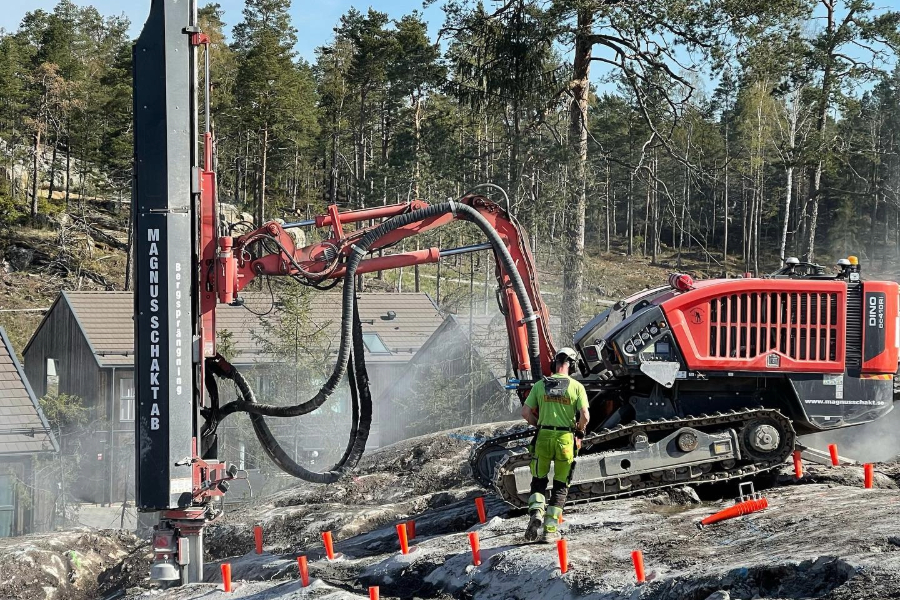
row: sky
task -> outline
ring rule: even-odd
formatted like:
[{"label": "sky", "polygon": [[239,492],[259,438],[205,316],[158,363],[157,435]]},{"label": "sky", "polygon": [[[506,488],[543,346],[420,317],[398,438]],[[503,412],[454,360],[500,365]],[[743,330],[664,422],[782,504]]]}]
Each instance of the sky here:
[{"label": "sky", "polygon": [[[315,48],[326,44],[333,36],[333,29],[342,14],[353,6],[362,11],[368,9],[370,3],[365,0],[354,2],[350,0],[293,0],[291,12],[293,23],[298,32],[298,43],[296,48],[299,55],[308,61],[313,61]],[[94,5],[102,15],[114,15],[125,14],[131,22],[130,35],[136,38],[149,12],[150,0],[73,0],[76,5]],[[379,0],[370,4],[377,10],[388,13],[391,18],[398,18],[415,10],[422,12],[429,25],[429,32],[435,37],[444,20],[440,7],[441,2],[435,2],[424,10],[422,0]],[[0,27],[9,31],[14,31],[26,13],[37,9],[52,10],[59,0],[0,0],[3,9],[0,13]],[[244,0],[214,0],[220,4],[225,13],[224,20],[229,26],[240,22]],[[197,0],[200,5],[206,4],[206,0]]]}]

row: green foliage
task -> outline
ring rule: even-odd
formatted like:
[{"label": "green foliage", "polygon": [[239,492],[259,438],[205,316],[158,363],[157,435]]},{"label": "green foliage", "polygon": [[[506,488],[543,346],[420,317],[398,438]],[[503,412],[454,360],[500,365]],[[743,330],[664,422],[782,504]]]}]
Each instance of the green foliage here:
[{"label": "green foliage", "polygon": [[218,353],[227,360],[230,361],[235,357],[235,350],[234,333],[229,330],[224,328],[221,328],[216,331],[216,349]]},{"label": "green foliage", "polygon": [[53,395],[46,395],[40,399],[40,406],[51,427],[55,431],[59,431],[64,428],[77,427],[86,424],[89,414],[80,397],[67,394],[55,394]]}]

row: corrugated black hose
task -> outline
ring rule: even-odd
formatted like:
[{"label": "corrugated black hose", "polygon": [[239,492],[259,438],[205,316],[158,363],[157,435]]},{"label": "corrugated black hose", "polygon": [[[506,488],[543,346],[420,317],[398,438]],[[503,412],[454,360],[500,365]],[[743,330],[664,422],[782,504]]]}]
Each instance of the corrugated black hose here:
[{"label": "corrugated black hose", "polygon": [[286,473],[310,482],[327,484],[336,482],[346,471],[355,467],[363,455],[371,427],[373,408],[364,356],[364,347],[357,303],[353,304],[353,349],[350,356],[354,367],[348,371],[348,375],[352,404],[351,429],[347,446],[340,460],[328,470],[320,473],[309,470],[299,464],[285,452],[265,422],[265,417],[251,413],[250,418],[257,436],[266,454]]}]

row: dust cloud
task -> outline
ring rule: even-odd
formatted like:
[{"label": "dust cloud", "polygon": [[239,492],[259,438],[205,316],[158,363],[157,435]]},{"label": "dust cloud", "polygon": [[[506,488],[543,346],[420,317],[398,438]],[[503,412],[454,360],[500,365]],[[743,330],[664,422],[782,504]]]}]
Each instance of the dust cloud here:
[{"label": "dust cloud", "polygon": [[880,462],[895,458],[900,454],[900,410],[895,409],[882,418],[866,424],[828,432],[818,433],[801,437],[802,443],[820,450],[826,451],[829,444],[838,444],[839,455],[862,462]]}]

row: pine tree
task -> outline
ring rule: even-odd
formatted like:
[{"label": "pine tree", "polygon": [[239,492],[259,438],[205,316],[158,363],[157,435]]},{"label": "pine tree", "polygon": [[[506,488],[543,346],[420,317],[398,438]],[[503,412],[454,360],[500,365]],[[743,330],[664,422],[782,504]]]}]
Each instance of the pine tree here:
[{"label": "pine tree", "polygon": [[256,191],[256,223],[262,223],[267,217],[266,208],[269,158],[275,138],[281,135],[294,118],[294,111],[313,100],[307,96],[300,98],[299,93],[308,92],[308,86],[301,86],[300,72],[293,61],[296,32],[290,22],[290,0],[247,0],[243,13],[243,21],[234,28],[234,48],[238,60],[237,79],[240,83],[235,90],[235,102],[241,113],[242,124],[246,131],[256,136],[257,152]]}]

